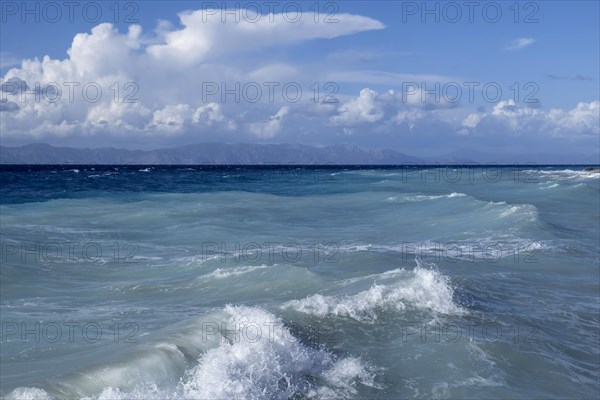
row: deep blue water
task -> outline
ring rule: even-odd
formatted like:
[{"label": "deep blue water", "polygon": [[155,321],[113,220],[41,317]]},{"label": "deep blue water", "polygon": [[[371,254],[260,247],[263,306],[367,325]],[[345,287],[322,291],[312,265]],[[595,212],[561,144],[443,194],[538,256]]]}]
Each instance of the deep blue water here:
[{"label": "deep blue water", "polygon": [[596,398],[600,390],[600,173],[585,172],[583,166],[429,167],[185,166],[2,166],[0,197],[0,298],[2,313],[0,395],[10,398],[245,398],[262,399],[343,398]]}]

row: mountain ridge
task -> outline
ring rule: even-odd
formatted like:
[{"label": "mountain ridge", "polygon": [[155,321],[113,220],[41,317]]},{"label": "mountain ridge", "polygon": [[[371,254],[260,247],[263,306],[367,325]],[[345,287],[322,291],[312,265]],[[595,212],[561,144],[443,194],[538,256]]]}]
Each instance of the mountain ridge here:
[{"label": "mountain ridge", "polygon": [[151,165],[242,164],[367,164],[390,165],[406,163],[419,163],[425,160],[391,150],[367,150],[351,145],[337,145],[325,147],[315,147],[298,144],[250,144],[242,143],[236,144],[206,143],[152,150],[131,150],[108,147],[95,149],[83,148],[57,147],[42,143],[36,143],[17,147],[0,146],[0,164],[146,164]]},{"label": "mountain ridge", "polygon": [[520,164],[559,165],[600,165],[600,154],[588,155],[548,154],[544,153],[528,154],[496,154],[464,149],[435,157],[420,158],[393,150],[371,150],[348,144],[340,144],[323,147],[317,147],[300,144],[204,143],[150,150],[131,150],[111,147],[87,148],[59,147],[44,143],[35,143],[16,147],[0,146],[0,164],[95,164],[118,165],[264,165],[272,164],[291,165],[381,165],[420,164],[435,165],[501,164],[508,165]]}]

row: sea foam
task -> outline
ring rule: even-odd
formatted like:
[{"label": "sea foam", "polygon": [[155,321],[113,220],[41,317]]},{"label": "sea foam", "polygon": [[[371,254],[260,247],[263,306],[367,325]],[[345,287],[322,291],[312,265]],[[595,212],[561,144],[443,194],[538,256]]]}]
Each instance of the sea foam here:
[{"label": "sea foam", "polygon": [[[203,320],[194,325],[203,329],[209,324],[216,329],[197,331],[192,337],[188,333],[171,338],[172,343],[165,341],[153,345],[151,354],[130,359],[126,362],[108,366],[102,366],[62,382],[59,387],[68,388],[72,398],[91,399],[235,399],[348,398],[358,394],[361,387],[382,388],[376,382],[375,368],[357,357],[334,355],[322,346],[305,344],[294,336],[282,319],[263,309],[255,307],[227,305],[222,312],[212,314],[213,321]],[[186,336],[189,347],[205,346],[191,367],[187,368],[179,378],[179,382],[170,389],[163,379],[168,370],[173,371],[174,364],[183,365],[190,352],[181,342]],[[52,396],[41,388],[21,387],[10,392],[7,399],[37,399],[48,400],[62,396]],[[155,380],[149,379],[153,374],[157,374]],[[127,382],[138,382],[133,387]]]},{"label": "sea foam", "polygon": [[[331,316],[349,317],[364,322],[372,322],[377,319],[377,311],[385,309],[391,309],[402,311],[409,307],[426,309],[445,314],[457,314],[463,312],[462,308],[453,302],[453,290],[449,283],[447,278],[437,271],[419,265],[411,272],[400,269],[394,270],[395,273],[403,273],[407,278],[395,283],[381,284],[373,284],[369,289],[350,295],[328,295],[315,294],[300,300],[287,301],[282,307],[293,309],[300,312],[320,317]],[[389,270],[386,274],[390,275]]]}]

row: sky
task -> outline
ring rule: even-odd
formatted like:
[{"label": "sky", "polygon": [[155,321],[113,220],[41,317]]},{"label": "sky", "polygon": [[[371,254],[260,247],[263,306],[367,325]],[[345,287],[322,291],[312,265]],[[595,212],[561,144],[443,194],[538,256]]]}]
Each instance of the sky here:
[{"label": "sky", "polygon": [[263,1],[244,2],[150,1],[41,2],[1,1],[0,20],[0,142],[6,147],[41,142],[62,146],[149,149],[207,142],[292,143],[320,146],[345,143],[373,149],[392,149],[419,156],[479,152],[507,153],[596,154],[600,146],[600,9],[598,1],[427,1],[384,1]]}]

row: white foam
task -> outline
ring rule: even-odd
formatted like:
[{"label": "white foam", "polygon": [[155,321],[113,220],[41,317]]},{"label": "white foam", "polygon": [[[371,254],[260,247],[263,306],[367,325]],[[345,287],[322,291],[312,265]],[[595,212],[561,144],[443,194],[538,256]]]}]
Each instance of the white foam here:
[{"label": "white foam", "polygon": [[262,270],[270,268],[270,266],[264,265],[259,265],[255,266],[245,266],[229,268],[218,268],[210,273],[200,278],[208,278],[221,279],[238,276],[258,270]]},{"label": "white foam", "polygon": [[[295,338],[280,318],[260,308],[241,306],[226,306],[224,312],[212,314],[214,330],[206,331],[198,330],[209,320],[203,319],[190,326],[194,329],[183,335],[172,336],[166,341],[151,346],[153,354],[109,366],[98,367],[62,382],[60,386],[75,398],[105,400],[132,399],[239,399],[346,398],[359,392],[361,386],[380,388],[376,381],[375,368],[356,357],[340,357],[334,355],[321,346],[307,346]],[[8,399],[51,399],[47,392],[38,388],[17,388],[9,395]],[[178,375],[176,369],[185,364],[184,353],[191,354],[189,346],[196,348],[202,347],[195,366]]]},{"label": "white foam", "polygon": [[47,392],[43,390],[38,388],[28,387],[20,387],[15,389],[9,394],[4,398],[7,400],[50,400],[51,398]]},{"label": "white foam", "polygon": [[410,196],[405,199],[408,201],[419,201],[434,200],[448,198],[466,197],[467,195],[463,193],[453,192],[449,194],[439,195],[420,195]]},{"label": "white foam", "polygon": [[334,296],[328,296],[317,294],[298,300],[294,300],[284,303],[283,308],[290,308],[303,313],[321,317],[333,315],[347,317],[366,322],[371,322],[377,319],[377,311],[383,309],[393,309],[401,311],[409,307],[413,307],[432,310],[439,313],[448,314],[455,314],[464,312],[461,308],[453,303],[452,297],[453,291],[446,277],[434,270],[419,266],[412,271],[412,277],[393,284],[374,284],[368,289],[352,295]]},{"label": "white foam", "polygon": [[[310,348],[305,346],[292,336],[279,318],[261,309],[241,306],[239,307],[227,306],[225,311],[232,316],[226,321],[227,327],[234,327],[235,335],[243,333],[244,326],[258,326],[262,328],[260,336],[255,329],[252,335],[240,340],[235,340],[208,351],[200,357],[198,365],[192,370],[182,384],[183,397],[208,399],[227,398],[260,399],[286,399],[296,396],[305,396],[315,391],[322,390],[332,391],[338,399],[358,384],[373,385],[373,375],[369,373],[368,368],[355,358],[337,358],[320,348]],[[325,388],[314,387],[307,376],[320,377],[326,384]],[[353,368],[343,368],[349,365]]]},{"label": "white foam", "polygon": [[527,176],[531,179],[535,179],[539,177],[544,177],[552,179],[563,180],[575,180],[596,179],[600,179],[600,174],[595,172],[580,170],[563,169],[565,170],[527,170],[521,171],[530,175]]},{"label": "white foam", "polygon": [[[111,387],[104,389],[100,395],[95,399],[100,400],[163,400],[172,399],[174,395],[160,390],[156,384],[152,384],[129,391],[123,391],[119,389]],[[92,400],[92,398],[88,397],[81,400]]]},{"label": "white foam", "polygon": [[190,267],[196,267],[201,265],[209,261],[216,260],[224,256],[220,254],[215,254],[207,255],[201,254],[203,255],[197,255],[181,257],[175,258],[174,261],[179,264]]},{"label": "white foam", "polygon": [[511,205],[506,209],[500,213],[500,217],[503,218],[508,216],[521,214],[522,218],[527,220],[531,222],[534,222],[538,220],[538,216],[539,214],[537,209],[534,205],[526,204],[520,204],[516,205]]},{"label": "white foam", "polygon": [[[410,254],[420,258],[437,262],[444,260],[461,260],[473,262],[477,260],[491,261],[514,256],[520,253],[525,253],[535,250],[562,251],[553,241],[537,241],[512,235],[498,235],[486,237],[475,237],[469,240],[458,240],[445,243],[431,240],[399,243],[390,245],[362,244],[352,244],[339,246],[340,253],[364,252],[397,252],[406,255]],[[359,280],[363,278],[352,278],[351,280]]]},{"label": "white foam", "polygon": [[[557,184],[559,183],[554,183],[547,186],[543,186],[538,189],[545,190],[555,188],[561,185]],[[542,183],[538,184],[541,185],[542,185]],[[579,183],[578,185],[580,185]]]},{"label": "white foam", "polygon": [[383,388],[374,381],[374,373],[370,370],[366,369],[359,359],[355,358],[344,358],[335,363],[333,367],[323,373],[323,377],[328,385],[319,387],[311,390],[306,397],[321,399],[331,399],[348,398],[352,395],[357,395],[357,383],[379,389]]},{"label": "white foam", "polygon": [[519,211],[521,207],[517,206],[511,206],[500,214],[500,217],[505,217],[515,213]]}]

